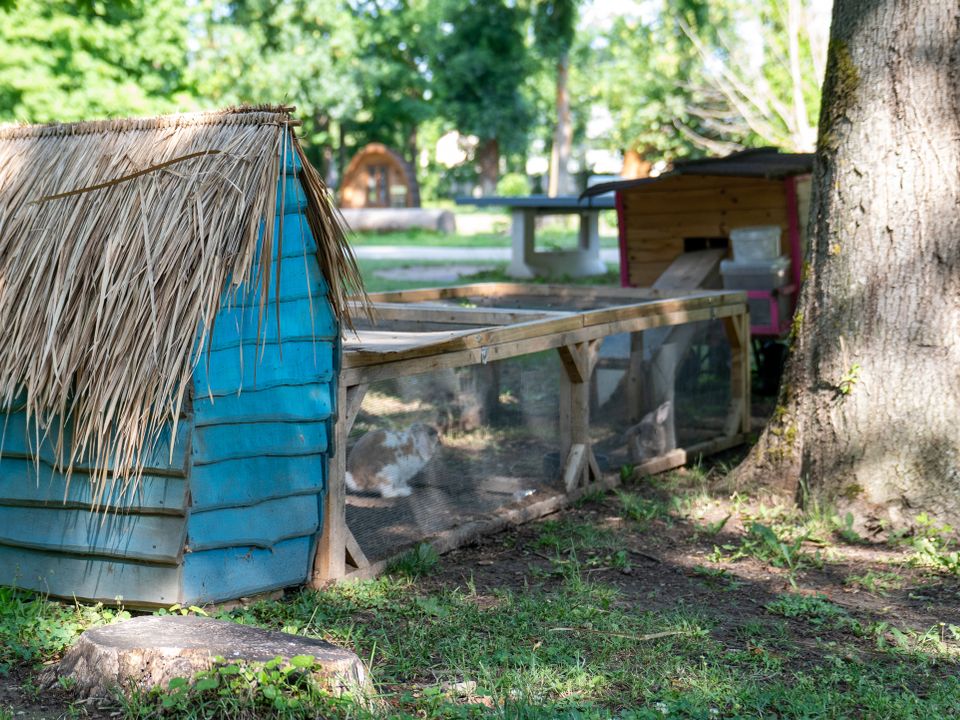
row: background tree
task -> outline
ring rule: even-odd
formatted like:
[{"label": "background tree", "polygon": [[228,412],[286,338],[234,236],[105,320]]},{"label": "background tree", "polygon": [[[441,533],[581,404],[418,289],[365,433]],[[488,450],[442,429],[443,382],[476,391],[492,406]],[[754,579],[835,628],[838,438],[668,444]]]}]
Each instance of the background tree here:
[{"label": "background tree", "polygon": [[334,151],[340,135],[334,124],[356,114],[359,107],[359,82],[356,76],[356,31],[353,14],[340,0],[202,0],[197,7],[198,47],[191,66],[198,93],[211,104],[258,103],[294,104],[304,121],[303,133],[308,142],[308,151],[327,178],[331,179]]},{"label": "background tree", "polygon": [[530,70],[530,57],[523,33],[525,18],[522,10],[501,0],[447,0],[444,6],[430,69],[439,111],[462,134],[475,135],[479,140],[477,152],[482,192],[487,195],[494,194],[498,177],[501,152],[524,146],[533,119],[529,104],[522,91],[524,81]]},{"label": "background tree", "polygon": [[703,77],[735,112],[735,124],[727,131],[760,143],[798,152],[812,152],[815,142],[815,120],[818,114],[826,53],[827,25],[816,16],[825,3],[812,0],[726,0],[720,5],[725,8],[728,21],[705,28],[696,28],[680,13],[675,19],[700,55],[703,65]]},{"label": "background tree", "polygon": [[960,6],[953,0],[904,3],[875,0],[835,0],[817,150],[808,269],[795,322],[796,335],[775,416],[740,469],[741,477],[779,483],[790,492],[806,490],[885,521],[900,523],[922,509],[955,524],[960,520],[960,384],[957,369],[960,365],[960,217],[960,117],[957,91],[960,74]]},{"label": "background tree", "polygon": [[361,110],[347,126],[358,147],[370,142],[383,142],[399,150],[412,165],[416,166],[419,147],[418,136],[421,125],[436,114],[429,100],[432,93],[427,71],[432,42],[436,35],[436,20],[432,12],[434,3],[424,0],[360,0],[352,4],[357,17],[357,48],[355,77],[359,79],[359,105]]},{"label": "background tree", "polygon": [[0,119],[32,122],[71,121],[112,116],[147,115],[194,107],[193,89],[183,69],[188,65],[188,10],[181,0],[131,0],[122,2],[86,3],[79,8],[67,0],[21,0],[0,11]]},{"label": "background tree", "polygon": [[609,110],[612,122],[609,140],[624,152],[625,174],[631,176],[647,174],[653,161],[704,153],[725,154],[739,147],[740,136],[730,128],[737,118],[736,112],[708,86],[703,73],[703,64],[692,41],[682,30],[681,23],[711,37],[727,19],[719,3],[709,4],[703,0],[683,0],[675,2],[664,1],[646,6],[647,12],[626,14],[615,18],[609,31],[592,43],[596,58],[593,101]]},{"label": "background tree", "polygon": [[568,168],[572,152],[574,131],[571,113],[569,86],[570,56],[575,37],[580,0],[536,0],[533,7],[533,19],[534,35],[538,51],[551,67],[555,77],[555,107],[556,117],[551,148],[550,168],[548,184],[548,195],[553,196],[574,193],[574,188]]}]

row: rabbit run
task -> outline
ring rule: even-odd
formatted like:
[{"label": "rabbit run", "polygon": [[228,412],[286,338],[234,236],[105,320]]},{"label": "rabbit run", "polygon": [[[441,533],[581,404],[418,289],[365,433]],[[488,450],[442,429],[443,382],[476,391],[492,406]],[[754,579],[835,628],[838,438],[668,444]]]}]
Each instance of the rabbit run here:
[{"label": "rabbit run", "polygon": [[408,481],[423,470],[435,453],[440,443],[439,434],[435,427],[418,422],[403,430],[376,429],[368,432],[359,439],[349,452],[346,465],[345,484],[350,491],[361,493],[375,493],[385,498],[408,497],[412,491]]}]

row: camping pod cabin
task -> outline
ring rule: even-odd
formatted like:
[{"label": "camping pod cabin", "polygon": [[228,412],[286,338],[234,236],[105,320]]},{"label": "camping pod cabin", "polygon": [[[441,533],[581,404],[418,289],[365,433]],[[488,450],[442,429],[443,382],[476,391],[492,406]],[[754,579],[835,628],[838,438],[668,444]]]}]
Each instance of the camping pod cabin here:
[{"label": "camping pod cabin", "polygon": [[781,153],[772,147],[744,151],[722,158],[677,161],[671,171],[656,177],[609,182],[589,188],[585,194],[591,196],[614,192],[618,220],[621,263],[621,284],[625,287],[651,287],[681,253],[722,247],[730,253],[730,231],[738,228],[758,226],[780,226],[780,255],[790,258],[787,284],[775,290],[747,290],[752,318],[751,333],[755,336],[779,336],[788,331],[801,278],[803,253],[810,198],[810,177],[813,155]]},{"label": "camping pod cabin", "polygon": [[314,548],[321,529],[337,378],[342,277],[355,281],[354,266],[317,174],[305,161],[288,107],[258,107],[156,118],[2,129],[0,135],[0,316],[7,338],[0,362],[0,405],[5,413],[0,460],[0,583],[60,596],[144,606],[190,605],[236,598],[304,582],[310,575]]},{"label": "camping pod cabin", "polygon": [[414,169],[399,153],[380,143],[370,143],[356,153],[345,170],[339,193],[341,208],[348,209],[373,208],[420,208],[419,187]]}]

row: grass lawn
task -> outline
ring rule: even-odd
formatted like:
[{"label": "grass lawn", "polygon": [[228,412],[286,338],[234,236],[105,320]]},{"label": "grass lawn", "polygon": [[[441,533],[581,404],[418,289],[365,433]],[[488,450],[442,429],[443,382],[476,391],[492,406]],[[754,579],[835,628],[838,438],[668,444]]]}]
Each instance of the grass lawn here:
[{"label": "grass lawn", "polygon": [[697,468],[627,483],[617,492],[590,496],[577,507],[500,534],[438,559],[429,548],[411,554],[385,578],[313,592],[291,590],[284,598],[213,614],[228,620],[327,639],[350,648],[368,661],[378,696],[374,709],[346,699],[334,700],[306,687],[299,675],[270,669],[246,676],[237,668],[176,691],[165,707],[161,693],[98,703],[75,704],[68,687],[42,692],[35,689],[36,667],[57,658],[83,628],[127,616],[116,609],[55,602],[11,590],[0,590],[0,714],[1,718],[55,716],[142,718],[284,717],[499,718],[940,718],[960,716],[960,585],[950,531],[929,522],[912,536],[861,538],[848,521],[822,509],[805,514],[729,484],[721,466],[708,470]]},{"label": "grass lawn", "polygon": [[[425,230],[414,230],[378,233],[363,232],[351,233],[350,238],[353,244],[359,246],[375,246],[380,245],[401,246],[448,247],[510,247],[511,241],[508,228],[504,233],[448,234]],[[575,232],[556,228],[544,228],[537,232],[537,249],[570,249],[576,246],[577,238]],[[601,235],[601,248],[618,248],[618,242],[615,234]]]},{"label": "grass lawn", "polygon": [[[426,282],[422,280],[404,280],[379,277],[377,271],[399,268],[444,267],[452,264],[446,261],[430,261],[412,260],[408,261],[357,259],[368,292],[376,292],[411,289],[444,285],[459,285],[483,282],[516,282],[505,273],[506,264],[493,262],[455,261],[458,266],[476,266],[478,272],[462,276],[458,280],[447,282]],[[524,281],[537,283],[556,282],[579,284],[603,284],[618,285],[620,281],[619,270],[615,269],[602,276],[575,279],[567,278],[556,280],[535,279]],[[483,270],[492,266],[493,270]]]}]

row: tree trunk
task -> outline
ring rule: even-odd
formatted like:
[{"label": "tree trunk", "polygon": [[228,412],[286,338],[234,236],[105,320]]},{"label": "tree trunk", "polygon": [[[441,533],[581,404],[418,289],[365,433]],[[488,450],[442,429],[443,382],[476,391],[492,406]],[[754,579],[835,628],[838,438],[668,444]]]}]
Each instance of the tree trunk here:
[{"label": "tree trunk", "polygon": [[481,142],[478,159],[480,172],[481,189],[483,196],[487,197],[496,195],[496,188],[499,177],[499,163],[500,157],[498,139],[492,138]]},{"label": "tree trunk", "polygon": [[637,149],[629,149],[624,151],[624,158],[621,173],[622,178],[633,179],[649,177],[651,171],[653,167],[652,163],[645,159]]},{"label": "tree trunk", "polygon": [[901,526],[920,510],[956,525],[960,520],[960,244],[960,7],[955,0],[898,3],[879,0],[839,0],[835,1],[816,161],[806,279],[794,324],[795,340],[774,418],[739,471],[740,479],[778,480],[785,489],[802,497],[804,488],[860,515]]},{"label": "tree trunk", "polygon": [[552,197],[574,193],[568,168],[573,146],[573,128],[571,120],[568,85],[569,69],[569,56],[565,52],[557,63],[556,76],[556,99],[557,119],[552,146],[548,187],[548,195]]}]

